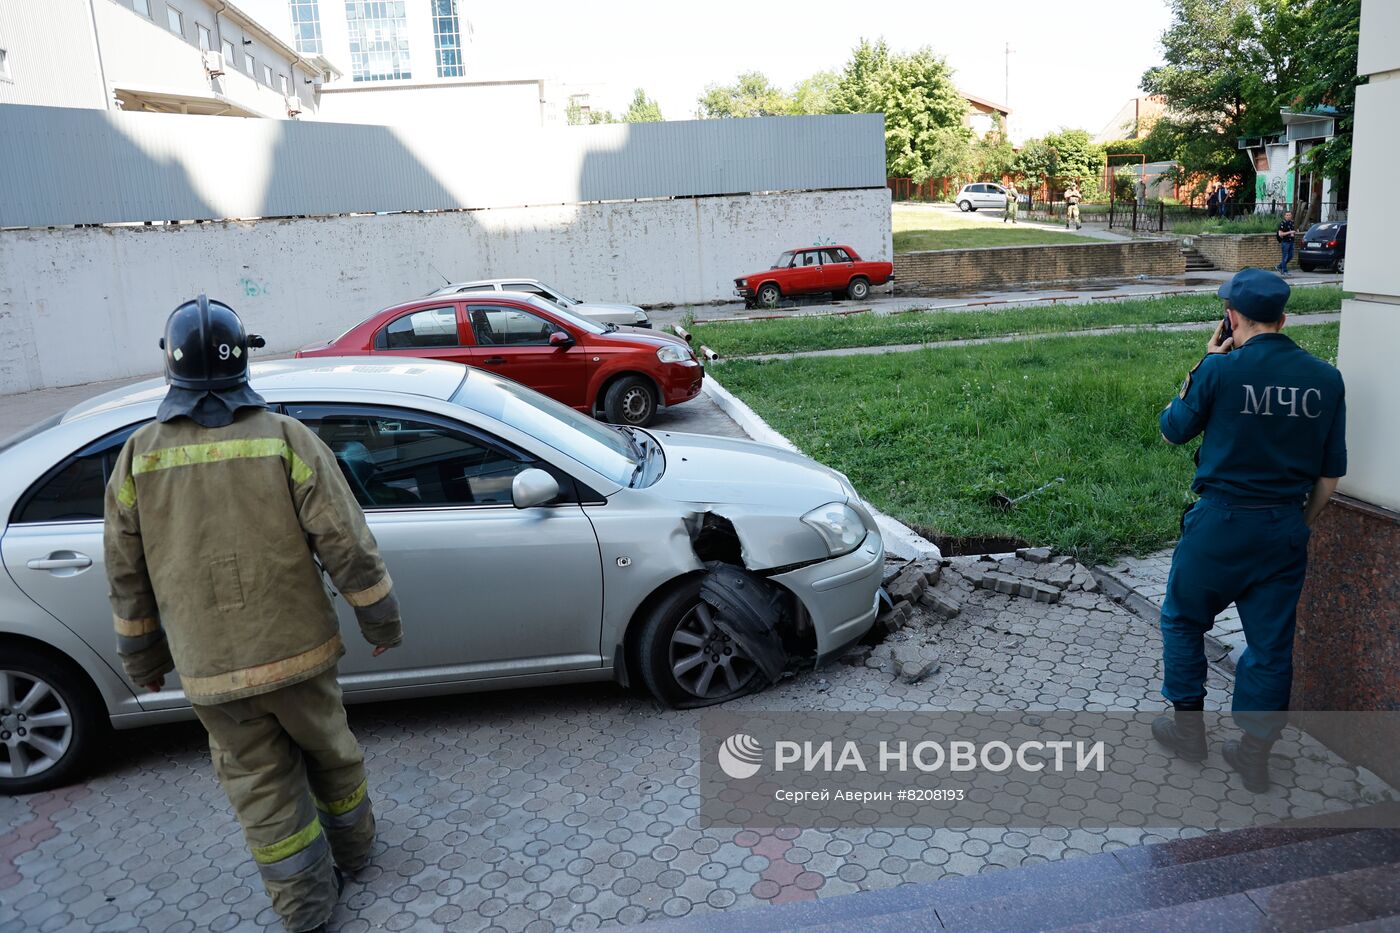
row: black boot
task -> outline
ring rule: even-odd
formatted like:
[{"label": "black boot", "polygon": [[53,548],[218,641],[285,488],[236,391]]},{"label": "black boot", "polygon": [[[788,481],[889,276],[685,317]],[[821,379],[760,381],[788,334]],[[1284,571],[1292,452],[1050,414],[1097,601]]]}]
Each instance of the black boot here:
[{"label": "black boot", "polygon": [[1273,744],[1246,733],[1238,740],[1227,740],[1222,749],[1223,756],[1230,767],[1239,773],[1246,788],[1255,793],[1263,793],[1268,791],[1272,785],[1268,765],[1268,759]]},{"label": "black boot", "polygon": [[1151,730],[1155,740],[1181,758],[1195,762],[1203,761],[1207,756],[1206,738],[1203,719],[1203,701],[1174,703],[1174,715],[1157,717],[1152,724]]}]

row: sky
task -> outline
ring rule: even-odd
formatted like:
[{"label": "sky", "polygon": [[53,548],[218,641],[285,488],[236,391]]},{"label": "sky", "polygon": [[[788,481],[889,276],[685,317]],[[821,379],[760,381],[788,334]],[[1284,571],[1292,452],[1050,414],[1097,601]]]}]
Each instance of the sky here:
[{"label": "sky", "polygon": [[[638,86],[657,99],[667,119],[692,118],[705,84],[731,83],[739,72],[758,69],[784,88],[819,70],[839,70],[860,38],[886,38],[894,51],[911,51],[925,44],[947,59],[963,92],[1011,105],[1010,133],[1017,142],[1066,126],[1098,132],[1138,90],[1141,73],[1162,59],[1158,39],[1170,19],[1167,0],[1004,0],[983,4],[952,0],[859,3],[711,0],[695,3],[624,0],[508,3],[459,0],[459,15],[471,23],[467,78],[474,80],[548,78],[589,90],[594,108],[622,111]],[[242,0],[240,5],[269,24],[286,22],[285,0]],[[1005,47],[1010,43],[1008,95]]]}]

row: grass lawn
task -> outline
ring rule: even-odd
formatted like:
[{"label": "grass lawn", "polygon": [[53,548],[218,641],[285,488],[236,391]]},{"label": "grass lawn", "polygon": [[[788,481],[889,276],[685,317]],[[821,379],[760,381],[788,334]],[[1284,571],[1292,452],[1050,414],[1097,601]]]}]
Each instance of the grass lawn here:
[{"label": "grass lawn", "polygon": [[981,210],[997,217],[997,223],[989,223],[957,212],[896,204],[892,208],[893,245],[896,253],[930,250],[1093,242],[1072,234],[1001,224],[1001,211]]},{"label": "grass lawn", "polygon": [[1267,215],[1245,215],[1229,220],[1217,218],[1184,219],[1171,224],[1172,233],[1193,235],[1204,234],[1252,234],[1275,233],[1282,217]]},{"label": "grass lawn", "polygon": [[[810,316],[758,321],[695,325],[694,338],[725,357],[863,346],[883,346],[1028,333],[1062,332],[1125,324],[1150,324],[1216,320],[1221,314],[1221,301],[1211,293],[1108,302],[960,312],[910,312],[886,315]],[[1295,289],[1289,304],[1290,314],[1339,310],[1343,291],[1332,285]]]},{"label": "grass lawn", "polygon": [[[1203,352],[1202,334],[1148,332],[1097,337],[1071,337],[873,356],[728,363],[718,373],[720,380],[808,454],[846,473],[875,506],[932,534],[1017,538],[1070,551],[1087,562],[1157,549],[1177,537],[1179,515],[1190,500],[1193,443],[1174,449],[1159,437],[1157,415]],[[1335,360],[1338,326],[1330,324],[1294,329],[1290,336],[1322,359]],[[996,493],[1017,496],[1061,475],[1067,480],[1003,513],[989,502]]]}]

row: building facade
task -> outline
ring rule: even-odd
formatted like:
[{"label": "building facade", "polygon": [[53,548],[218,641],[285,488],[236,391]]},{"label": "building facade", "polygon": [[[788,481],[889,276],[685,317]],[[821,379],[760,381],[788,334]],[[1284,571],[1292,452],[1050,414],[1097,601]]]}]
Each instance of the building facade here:
[{"label": "building facade", "polygon": [[465,46],[469,38],[470,24],[459,15],[457,0],[287,0],[292,40],[299,53],[324,56],[343,65],[344,73],[337,83],[355,85],[389,83],[421,85],[459,80],[466,76]]},{"label": "building facade", "polygon": [[0,103],[287,119],[314,116],[320,105],[320,87],[340,74],[322,55],[300,53],[235,5],[224,0],[7,0],[0,8]]}]

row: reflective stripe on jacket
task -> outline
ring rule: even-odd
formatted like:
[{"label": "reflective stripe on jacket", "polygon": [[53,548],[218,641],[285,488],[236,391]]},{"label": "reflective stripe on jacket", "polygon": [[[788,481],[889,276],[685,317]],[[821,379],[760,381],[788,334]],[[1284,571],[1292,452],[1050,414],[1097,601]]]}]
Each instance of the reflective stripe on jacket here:
[{"label": "reflective stripe on jacket", "polygon": [[104,548],[118,646],[128,677],[141,686],[175,667],[192,702],[217,703],[268,692],[309,678],[332,667],[343,653],[336,614],[323,583],[317,560],[356,611],[364,637],[374,645],[396,645],[401,639],[398,604],[375,541],[331,451],[297,420],[262,410],[244,410],[229,427],[207,429],[186,418],[144,426],[129,438],[119,456],[106,492]]}]

